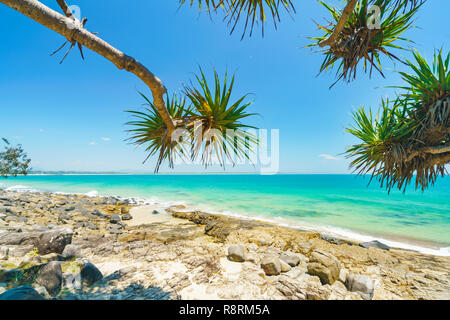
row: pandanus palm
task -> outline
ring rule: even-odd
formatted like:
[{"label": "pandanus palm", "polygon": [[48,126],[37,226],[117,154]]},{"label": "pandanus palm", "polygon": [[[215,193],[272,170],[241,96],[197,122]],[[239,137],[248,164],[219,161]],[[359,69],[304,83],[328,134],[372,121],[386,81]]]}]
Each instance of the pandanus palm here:
[{"label": "pandanus palm", "polygon": [[400,72],[405,85],[397,87],[405,91],[392,103],[383,100],[381,109],[377,117],[373,118],[371,112],[367,114],[363,108],[354,113],[355,126],[346,130],[363,142],[348,148],[347,156],[354,159],[350,164],[358,173],[363,174],[371,173],[375,177],[389,190],[394,186],[404,190],[415,176],[415,186],[423,190],[430,185],[434,184],[438,176],[444,176],[446,172],[446,164],[450,163],[450,73],[449,66],[450,54],[443,58],[442,50],[436,52],[431,67],[418,52],[413,51],[414,61],[406,61],[412,73]]},{"label": "pandanus palm", "polygon": [[[335,41],[329,44],[328,48],[324,50],[325,58],[320,68],[320,73],[332,68],[337,64],[337,79],[333,85],[342,79],[349,82],[356,78],[357,67],[362,60],[365,73],[370,69],[371,75],[374,67],[384,77],[381,64],[380,57],[384,55],[394,60],[402,61],[390,51],[393,49],[403,49],[396,43],[400,41],[411,41],[402,37],[403,33],[412,27],[413,17],[424,1],[398,0],[359,0],[345,22]],[[333,21],[327,26],[318,25],[319,29],[325,32],[321,37],[311,37],[315,42],[307,47],[319,46],[332,36],[340,21],[344,11],[340,9],[319,1],[331,14]],[[374,6],[378,7],[380,11],[371,11]],[[410,10],[404,9],[411,4]],[[379,20],[380,24],[375,23]]]},{"label": "pandanus palm", "polygon": [[137,146],[145,145],[148,156],[145,160],[152,155],[159,154],[155,170],[157,173],[162,162],[167,159],[170,167],[173,167],[175,158],[178,157],[182,160],[200,160],[205,167],[216,163],[224,167],[227,162],[234,164],[236,160],[242,160],[249,159],[254,147],[258,143],[257,138],[252,134],[243,130],[255,127],[244,124],[241,120],[255,114],[246,111],[252,102],[245,102],[247,95],[232,101],[231,96],[234,85],[234,75],[229,83],[225,72],[224,84],[222,84],[216,71],[214,69],[214,84],[211,90],[205,75],[200,68],[200,76],[196,76],[196,82],[185,86],[183,93],[185,98],[181,100],[175,96],[166,98],[166,107],[177,126],[176,132],[169,133],[165,124],[154,105],[143,95],[148,107],[143,111],[128,111],[136,120],[126,123],[133,128],[128,130],[131,134],[129,140]]}]

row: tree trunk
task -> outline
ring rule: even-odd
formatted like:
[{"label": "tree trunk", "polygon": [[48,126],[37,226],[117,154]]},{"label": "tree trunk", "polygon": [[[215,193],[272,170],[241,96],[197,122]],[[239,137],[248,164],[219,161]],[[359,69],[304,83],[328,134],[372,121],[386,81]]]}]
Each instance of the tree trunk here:
[{"label": "tree trunk", "polygon": [[[126,70],[134,74],[144,82],[151,90],[154,104],[160,114],[168,129],[170,134],[175,128],[174,122],[167,110],[165,106],[164,97],[166,90],[159,78],[158,78],[143,65],[133,58],[125,54],[83,28],[79,22],[73,18],[66,17],[44,5],[36,0],[0,0],[0,2],[32,19],[63,36],[71,42],[75,41],[101,55],[115,64],[117,68]],[[61,5],[60,1],[57,2]]]}]

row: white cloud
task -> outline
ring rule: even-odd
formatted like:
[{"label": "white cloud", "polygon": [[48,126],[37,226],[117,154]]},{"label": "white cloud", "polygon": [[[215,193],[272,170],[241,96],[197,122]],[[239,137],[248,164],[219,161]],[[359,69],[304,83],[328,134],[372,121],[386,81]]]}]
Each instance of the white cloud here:
[{"label": "white cloud", "polygon": [[327,154],[321,154],[318,156],[327,160],[341,160],[340,158]]},{"label": "white cloud", "polygon": [[93,145],[91,146],[98,144],[95,142],[90,142],[89,145]]},{"label": "white cloud", "polygon": [[39,132],[44,132],[45,130],[41,128],[40,130],[39,128]]},{"label": "white cloud", "polygon": [[107,137],[102,137],[101,140],[105,141],[109,141],[112,139]]}]

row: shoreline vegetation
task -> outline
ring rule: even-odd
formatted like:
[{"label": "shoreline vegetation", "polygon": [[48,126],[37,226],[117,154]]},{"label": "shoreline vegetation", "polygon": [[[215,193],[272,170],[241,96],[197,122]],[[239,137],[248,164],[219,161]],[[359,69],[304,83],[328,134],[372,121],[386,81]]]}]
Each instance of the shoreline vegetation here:
[{"label": "shoreline vegetation", "polygon": [[0,190],[0,299],[42,298],[75,299],[340,299],[450,299],[450,258],[389,247],[377,241],[362,243],[338,238],[318,232],[289,228],[262,221],[243,219],[191,210],[183,206],[163,207],[144,205],[133,199],[67,194],[20,192]]}]

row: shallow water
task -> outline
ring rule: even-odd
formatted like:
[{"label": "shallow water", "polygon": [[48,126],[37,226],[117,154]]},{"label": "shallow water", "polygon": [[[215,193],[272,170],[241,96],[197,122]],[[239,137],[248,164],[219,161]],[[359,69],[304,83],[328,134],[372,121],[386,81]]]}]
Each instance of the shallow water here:
[{"label": "shallow water", "polygon": [[272,176],[250,175],[61,175],[54,176],[34,176],[11,178],[0,180],[0,188],[32,189],[43,191],[113,195],[125,197],[139,197],[166,204],[181,203],[213,213],[220,213],[262,218],[284,224],[316,227],[342,235],[346,235],[360,238],[367,234],[367,239],[375,237],[418,244],[448,251],[450,244],[450,177],[440,178],[436,185],[423,193],[410,188],[404,194],[394,189],[389,195],[374,182],[368,187],[369,178],[351,175],[276,175]]}]

